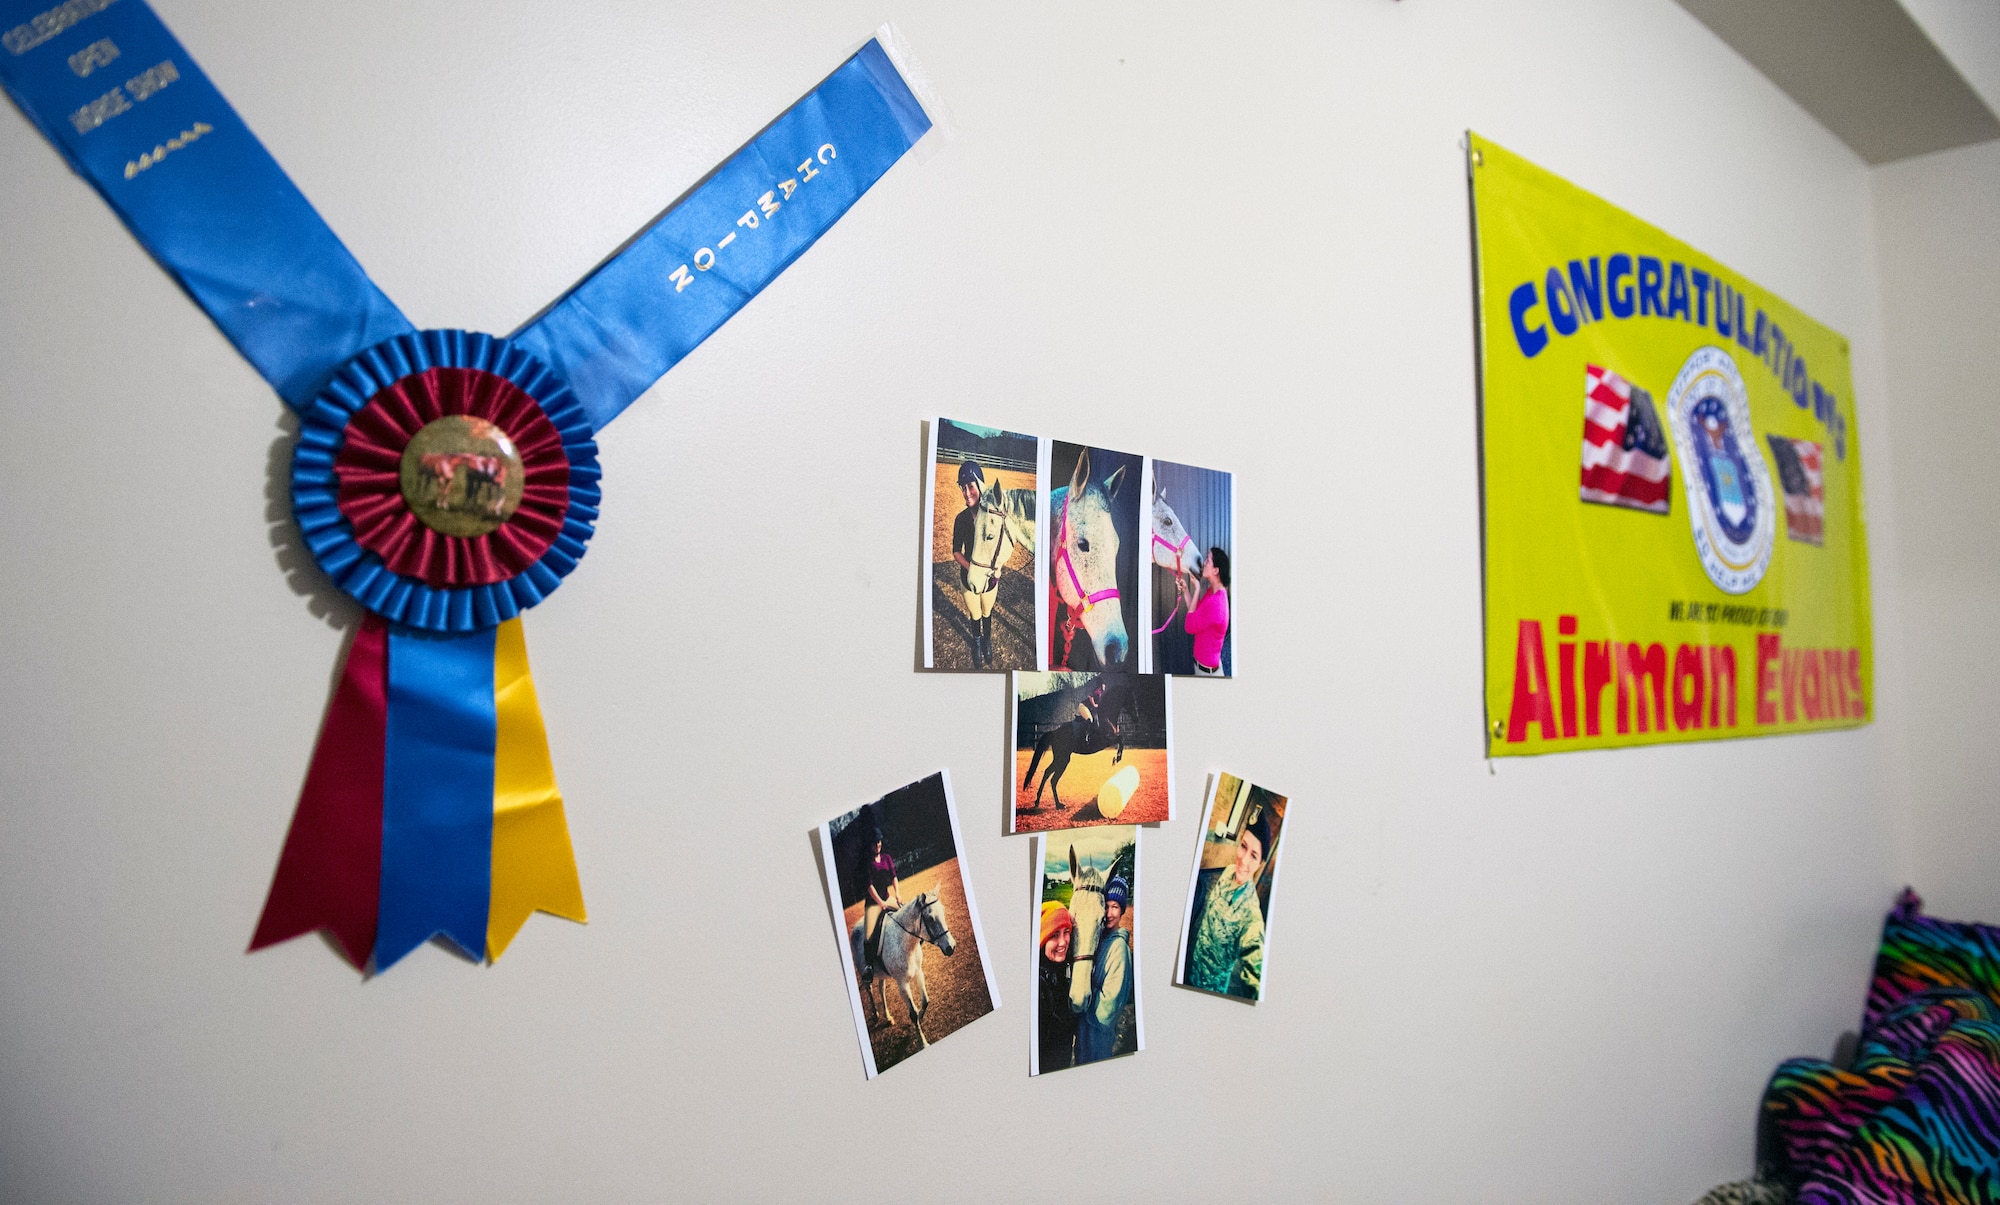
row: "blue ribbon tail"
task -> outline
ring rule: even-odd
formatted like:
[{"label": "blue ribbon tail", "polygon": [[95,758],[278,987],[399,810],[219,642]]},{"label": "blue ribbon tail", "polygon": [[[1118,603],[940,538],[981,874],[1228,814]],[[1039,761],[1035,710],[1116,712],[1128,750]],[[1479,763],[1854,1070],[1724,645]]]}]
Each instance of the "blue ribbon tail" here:
[{"label": "blue ribbon tail", "polygon": [[107,202],[139,241],[290,405],[303,408],[340,364],[382,339],[412,330],[411,324],[375,285],[145,0],[86,1],[50,8],[47,0],[0,0],[0,86]]},{"label": "blue ribbon tail", "polygon": [[476,960],[484,957],[490,896],[496,715],[494,693],[495,628],[454,636],[431,636],[394,626],[389,635],[380,909],[374,959],[378,974],[434,935],[445,936]]},{"label": "blue ribbon tail", "polygon": [[604,427],[808,249],[931,127],[930,119],[879,43],[873,40],[568,293],[510,338],[554,368],[582,404],[596,430]]}]

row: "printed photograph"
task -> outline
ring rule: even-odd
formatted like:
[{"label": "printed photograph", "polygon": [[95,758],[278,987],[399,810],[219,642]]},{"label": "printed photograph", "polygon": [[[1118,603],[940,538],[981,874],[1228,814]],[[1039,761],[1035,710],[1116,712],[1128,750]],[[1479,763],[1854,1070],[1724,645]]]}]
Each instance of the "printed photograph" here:
[{"label": "printed photograph", "polygon": [[1211,780],[1207,814],[1190,885],[1175,983],[1194,989],[1256,1003],[1261,999],[1270,934],[1271,901],[1287,798],[1228,773],[1217,773]]},{"label": "printed photograph", "polygon": [[972,889],[957,856],[961,843],[947,776],[939,772],[838,817],[816,830],[834,914],[841,918],[839,950],[867,1075],[871,1078],[999,1007]]},{"label": "printed photograph", "polygon": [[924,666],[937,669],[1002,670],[1037,668],[1036,512],[1039,444],[1036,437],[939,417],[931,424],[930,530],[926,600]]},{"label": "printed photograph", "polygon": [[1015,673],[1011,770],[1014,803],[1009,831],[1017,833],[1110,824],[1150,824],[1172,820],[1172,776],[1170,682],[1163,676],[1107,671],[1103,672],[1023,672]]},{"label": "printed photograph", "polygon": [[1148,557],[1150,562],[1149,623],[1150,643],[1142,672],[1211,677],[1232,677],[1234,662],[1232,572],[1234,521],[1232,473],[1156,460],[1149,463],[1151,488]]},{"label": "printed photograph", "polygon": [[1034,853],[1040,881],[1034,928],[1036,933],[1037,997],[1032,1019],[1031,1074],[1038,1075],[1143,1050],[1135,912],[1138,827],[1128,825],[1035,836]]},{"label": "printed photograph", "polygon": [[1050,670],[1136,669],[1138,658],[1134,637],[1139,622],[1137,580],[1141,536],[1140,517],[1142,462],[1139,456],[1057,441],[1051,445],[1047,506],[1048,553],[1046,559],[1048,642],[1046,666]]}]

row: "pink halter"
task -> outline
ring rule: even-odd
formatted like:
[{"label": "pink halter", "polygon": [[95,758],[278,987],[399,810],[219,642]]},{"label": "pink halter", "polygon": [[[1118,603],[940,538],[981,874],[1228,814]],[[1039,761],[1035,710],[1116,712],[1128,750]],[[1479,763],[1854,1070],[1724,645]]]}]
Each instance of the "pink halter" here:
[{"label": "pink halter", "polygon": [[1114,587],[1087,594],[1075,570],[1067,548],[1069,496],[1066,492],[1056,539],[1058,548],[1057,557],[1071,580],[1073,591],[1082,601],[1076,609],[1081,612],[1088,612],[1096,603],[1119,598],[1119,591]]},{"label": "pink halter", "polygon": [[1191,536],[1184,536],[1178,544],[1167,541],[1154,529],[1152,533],[1152,539],[1153,543],[1166,547],[1176,554],[1177,564],[1179,555],[1187,549],[1193,542]]}]

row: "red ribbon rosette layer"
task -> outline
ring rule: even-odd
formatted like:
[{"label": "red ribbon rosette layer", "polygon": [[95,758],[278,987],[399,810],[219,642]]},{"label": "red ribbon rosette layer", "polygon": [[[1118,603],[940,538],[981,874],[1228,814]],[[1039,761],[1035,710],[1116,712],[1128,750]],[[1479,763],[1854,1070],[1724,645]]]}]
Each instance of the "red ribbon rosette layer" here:
[{"label": "red ribbon rosette layer", "polygon": [[[333,468],[339,482],[336,505],[352,526],[355,542],[378,555],[390,571],[441,588],[488,585],[510,579],[541,559],[562,528],[569,501],[570,468],[560,434],[533,397],[504,377],[472,368],[436,367],[400,379],[374,395],[350,420]],[[523,481],[519,506],[495,530],[474,537],[447,535],[423,524],[406,503],[401,481],[403,455],[414,435],[433,422],[453,415],[482,420],[505,432],[521,462]]]}]

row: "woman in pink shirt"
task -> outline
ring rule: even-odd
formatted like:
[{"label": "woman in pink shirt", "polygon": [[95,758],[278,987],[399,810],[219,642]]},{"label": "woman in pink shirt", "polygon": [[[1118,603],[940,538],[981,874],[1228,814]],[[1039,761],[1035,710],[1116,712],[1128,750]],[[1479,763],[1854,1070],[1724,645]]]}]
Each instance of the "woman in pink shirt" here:
[{"label": "woman in pink shirt", "polygon": [[1228,554],[1218,547],[1211,547],[1201,567],[1199,578],[1194,580],[1181,579],[1177,584],[1186,613],[1184,629],[1193,639],[1194,670],[1198,676],[1222,676],[1222,652],[1230,621],[1228,595],[1230,571]]}]

